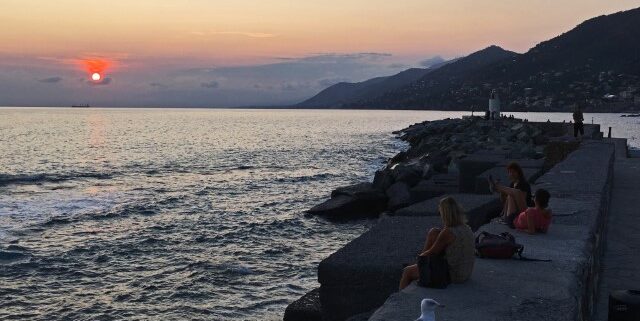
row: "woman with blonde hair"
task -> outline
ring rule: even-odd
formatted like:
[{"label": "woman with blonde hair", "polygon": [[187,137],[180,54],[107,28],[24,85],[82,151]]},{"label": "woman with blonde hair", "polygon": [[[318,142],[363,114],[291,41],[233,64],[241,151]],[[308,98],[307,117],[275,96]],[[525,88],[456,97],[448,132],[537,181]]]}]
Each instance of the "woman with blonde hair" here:
[{"label": "woman with blonde hair", "polygon": [[[452,197],[446,197],[441,199],[438,207],[443,224],[443,228],[433,228],[429,231],[423,248],[419,256],[434,256],[443,255],[446,260],[449,272],[450,279],[452,283],[462,283],[469,279],[472,273],[475,257],[474,240],[474,236],[471,228],[467,225],[463,210]],[[418,280],[421,274],[419,269],[426,268],[417,264],[413,264],[404,268],[399,287],[401,290],[407,286],[414,280]]]}]

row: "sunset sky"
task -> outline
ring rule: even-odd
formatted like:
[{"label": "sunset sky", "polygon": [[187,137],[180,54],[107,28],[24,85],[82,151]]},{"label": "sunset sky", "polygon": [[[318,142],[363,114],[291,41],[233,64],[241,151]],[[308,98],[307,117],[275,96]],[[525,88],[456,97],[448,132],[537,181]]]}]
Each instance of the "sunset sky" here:
[{"label": "sunset sky", "polygon": [[[306,1],[262,0],[201,0],[71,1],[1,0],[0,8],[0,105],[65,105],[83,103],[105,106],[229,106],[290,104],[303,99],[338,81],[360,81],[371,77],[390,75],[411,67],[420,67],[423,60],[438,55],[448,58],[458,57],[494,44],[513,51],[524,52],[537,43],[569,30],[584,20],[600,15],[630,9],[640,5],[637,0],[565,0],[561,1],[467,0],[450,1],[420,0],[383,1],[379,0]],[[100,82],[92,81],[88,62],[102,63]]]}]

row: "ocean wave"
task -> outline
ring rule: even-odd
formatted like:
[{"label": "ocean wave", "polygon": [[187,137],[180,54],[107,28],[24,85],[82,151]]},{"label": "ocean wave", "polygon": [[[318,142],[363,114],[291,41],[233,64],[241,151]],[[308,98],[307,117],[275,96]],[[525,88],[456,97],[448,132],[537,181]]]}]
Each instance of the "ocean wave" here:
[{"label": "ocean wave", "polygon": [[86,173],[78,172],[80,173],[58,174],[39,173],[35,174],[19,174],[15,175],[7,174],[0,174],[0,186],[3,186],[17,184],[36,184],[48,182],[59,182],[77,179],[89,178],[100,179],[111,179],[114,174],[106,173]]}]

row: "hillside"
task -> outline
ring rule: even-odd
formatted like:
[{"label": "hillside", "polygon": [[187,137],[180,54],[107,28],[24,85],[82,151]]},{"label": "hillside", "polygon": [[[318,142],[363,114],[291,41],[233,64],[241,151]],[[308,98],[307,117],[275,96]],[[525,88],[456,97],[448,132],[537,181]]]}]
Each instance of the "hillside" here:
[{"label": "hillside", "polygon": [[590,19],[567,32],[537,45],[524,54],[517,54],[492,46],[425,74],[418,80],[380,94],[361,96],[357,101],[341,104],[346,108],[405,109],[476,110],[485,108],[490,91],[495,88],[499,93],[505,110],[522,111],[556,111],[565,110],[576,103],[583,105],[587,110],[600,111],[633,110],[640,107],[640,8]]}]

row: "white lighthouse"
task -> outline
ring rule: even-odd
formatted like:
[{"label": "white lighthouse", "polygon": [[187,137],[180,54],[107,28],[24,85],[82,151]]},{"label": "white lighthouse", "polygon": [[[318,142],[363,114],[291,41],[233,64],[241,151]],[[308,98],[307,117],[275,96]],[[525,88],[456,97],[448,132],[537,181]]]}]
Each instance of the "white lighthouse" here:
[{"label": "white lighthouse", "polygon": [[500,117],[500,100],[497,93],[495,89],[492,91],[490,95],[489,104],[489,113],[490,119],[499,119]]}]

